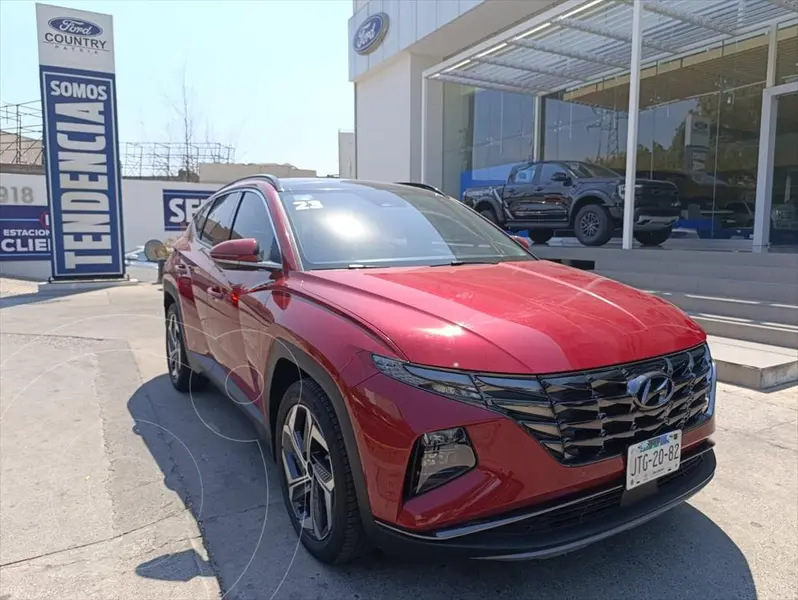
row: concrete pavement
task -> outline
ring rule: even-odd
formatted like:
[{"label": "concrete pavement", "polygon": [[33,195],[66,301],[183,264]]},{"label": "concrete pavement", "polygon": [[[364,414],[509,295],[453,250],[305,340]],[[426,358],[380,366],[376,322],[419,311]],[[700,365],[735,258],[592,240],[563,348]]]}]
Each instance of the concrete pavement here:
[{"label": "concrete pavement", "polygon": [[751,598],[786,600],[798,594],[798,387],[766,394],[721,385],[718,412],[718,472],[714,481],[690,503],[642,527],[569,556],[534,563],[470,563],[410,564],[379,555],[342,569],[321,566],[300,548],[284,510],[274,469],[245,417],[220,393],[211,390],[188,398],[173,391],[165,374],[160,288],[151,284],[49,298],[10,292],[4,283],[0,311],[0,592],[2,600],[45,599],[199,599],[203,598],[364,600],[369,599],[599,598],[706,599]]}]

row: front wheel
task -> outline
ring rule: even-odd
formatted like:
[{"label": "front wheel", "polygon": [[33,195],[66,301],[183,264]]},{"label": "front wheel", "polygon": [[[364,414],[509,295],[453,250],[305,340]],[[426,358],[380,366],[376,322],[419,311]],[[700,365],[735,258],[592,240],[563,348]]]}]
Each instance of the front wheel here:
[{"label": "front wheel", "polygon": [[173,387],[181,392],[188,392],[194,389],[199,389],[208,383],[204,376],[194,372],[189,365],[178,311],[176,304],[172,302],[166,312],[166,347],[168,374]]},{"label": "front wheel", "polygon": [[655,231],[642,231],[634,233],[634,237],[642,246],[655,246],[664,243],[671,235],[672,231],[672,227],[668,227],[663,229]]},{"label": "front wheel", "polygon": [[549,241],[554,235],[554,231],[547,229],[541,229],[537,230],[528,230],[529,239],[533,242],[537,244],[543,244]]},{"label": "front wheel", "polygon": [[614,227],[612,219],[608,211],[605,207],[597,204],[589,204],[579,209],[574,221],[574,229],[575,235],[579,242],[586,246],[600,246],[604,245],[611,239]]},{"label": "front wheel", "polygon": [[478,211],[482,216],[494,224],[498,224],[498,219],[495,212],[492,208],[484,208]]},{"label": "front wheel", "polygon": [[337,417],[329,398],[314,380],[306,378],[292,384],[285,393],[278,412],[275,445],[282,468],[280,480],[284,500],[291,522],[305,548],[320,561],[331,564],[342,564],[357,558],[368,545],[362,525],[349,461]]}]

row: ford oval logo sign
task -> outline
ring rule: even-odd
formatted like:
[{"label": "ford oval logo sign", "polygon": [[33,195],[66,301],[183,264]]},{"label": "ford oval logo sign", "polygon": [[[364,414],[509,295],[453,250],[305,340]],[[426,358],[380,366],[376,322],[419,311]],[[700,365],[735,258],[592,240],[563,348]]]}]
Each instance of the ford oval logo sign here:
[{"label": "ford oval logo sign", "polygon": [[81,19],[60,17],[48,20],[48,24],[52,29],[62,33],[72,34],[87,37],[97,37],[103,33],[103,29],[99,26],[89,21]]},{"label": "ford oval logo sign", "polygon": [[355,33],[353,41],[353,47],[356,53],[364,55],[371,53],[378,47],[385,37],[388,31],[389,19],[387,13],[379,13],[369,17],[361,23]]}]

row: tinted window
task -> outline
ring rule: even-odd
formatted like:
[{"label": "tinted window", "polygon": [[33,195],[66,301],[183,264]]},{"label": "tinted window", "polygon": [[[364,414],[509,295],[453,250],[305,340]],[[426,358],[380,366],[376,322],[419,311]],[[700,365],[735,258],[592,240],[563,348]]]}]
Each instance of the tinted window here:
[{"label": "tinted window", "polygon": [[505,234],[456,200],[419,189],[415,190],[388,184],[360,184],[302,193],[282,193],[281,197],[289,217],[305,267],[309,269],[343,268],[360,265],[373,266],[448,265],[454,261],[473,262],[496,262],[514,260],[535,260]]},{"label": "tinted window", "polygon": [[555,163],[545,163],[541,165],[540,179],[540,183],[543,184],[550,183],[553,175],[558,172],[564,172],[564,168],[560,165]]},{"label": "tinted window", "polygon": [[211,202],[206,202],[196,213],[193,218],[194,229],[197,233],[201,232],[203,227],[205,218],[210,207],[213,203]]},{"label": "tinted window", "polygon": [[258,193],[248,191],[243,194],[230,239],[254,238],[259,242],[260,254],[259,261],[265,261],[270,260],[276,262],[281,260],[277,242],[271,220],[263,199]]},{"label": "tinted window", "polygon": [[534,181],[535,171],[536,165],[530,165],[518,170],[513,177],[513,183],[522,184],[530,184]]},{"label": "tinted window", "polygon": [[201,238],[212,245],[229,239],[233,220],[240,195],[239,191],[217,198],[209,212],[204,224]]},{"label": "tinted window", "polygon": [[567,162],[566,164],[577,177],[590,178],[588,177],[619,178],[619,173],[607,168],[595,164],[580,162]]}]

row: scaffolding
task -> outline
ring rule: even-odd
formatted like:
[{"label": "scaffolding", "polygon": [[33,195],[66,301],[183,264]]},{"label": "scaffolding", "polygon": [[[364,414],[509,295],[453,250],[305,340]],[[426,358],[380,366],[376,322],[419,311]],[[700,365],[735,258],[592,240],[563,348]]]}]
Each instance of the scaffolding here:
[{"label": "scaffolding", "polygon": [[39,166],[43,164],[43,156],[42,135],[43,125],[41,105],[37,100],[23,103],[0,105],[0,163],[6,164]]},{"label": "scaffolding", "polygon": [[[166,179],[180,181],[198,181],[198,166],[204,163],[231,164],[235,162],[235,150],[233,146],[210,142],[201,143],[167,142],[121,142],[119,147],[122,176],[133,178]],[[0,164],[21,167],[42,168],[44,159],[43,128],[42,108],[39,100],[24,103],[0,105]]]},{"label": "scaffolding", "polygon": [[210,142],[202,143],[156,142],[125,142],[120,144],[120,155],[123,177],[165,179],[184,181],[199,181],[198,173],[199,165],[207,163],[230,164],[235,162],[235,150],[233,146]]}]

